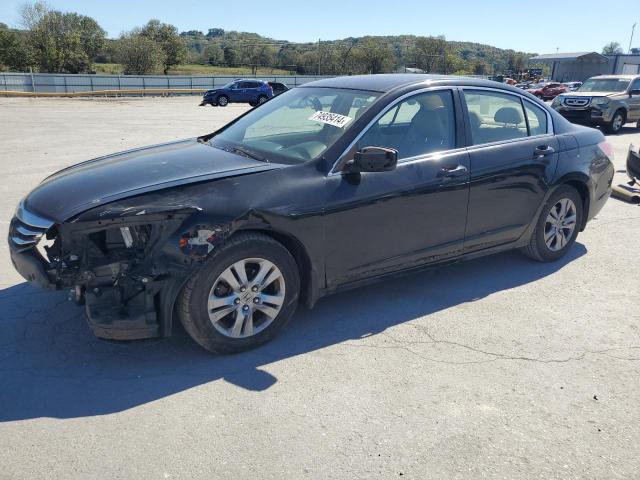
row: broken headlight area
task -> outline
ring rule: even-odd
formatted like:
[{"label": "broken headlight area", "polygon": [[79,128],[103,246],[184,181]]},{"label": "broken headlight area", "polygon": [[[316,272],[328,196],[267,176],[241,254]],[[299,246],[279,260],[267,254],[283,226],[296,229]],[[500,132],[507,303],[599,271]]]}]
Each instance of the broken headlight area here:
[{"label": "broken headlight area", "polygon": [[180,236],[179,243],[180,250],[183,254],[193,258],[198,258],[202,259],[208,256],[219,242],[221,242],[228,233],[228,229],[221,226],[209,227],[201,225],[196,225],[195,227],[184,233]]},{"label": "broken headlight area", "polygon": [[58,227],[53,244],[46,250],[49,261],[48,274],[59,288],[70,288],[70,298],[85,305],[90,326],[98,337],[113,339],[127,339],[156,337],[161,334],[158,318],[159,293],[177,270],[171,256],[162,252],[167,240],[178,228],[186,215],[145,215],[132,218],[118,218],[87,222],[67,222]]}]

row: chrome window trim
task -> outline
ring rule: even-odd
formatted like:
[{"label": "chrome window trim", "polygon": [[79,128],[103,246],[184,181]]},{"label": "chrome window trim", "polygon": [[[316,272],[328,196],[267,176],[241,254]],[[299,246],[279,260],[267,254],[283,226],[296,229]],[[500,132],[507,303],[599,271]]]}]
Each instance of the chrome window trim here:
[{"label": "chrome window trim", "polygon": [[[330,169],[328,176],[341,175],[342,171],[336,171],[335,168],[365,133],[384,115],[395,106],[407,98],[424,93],[433,91],[448,90],[452,92],[452,100],[455,104],[454,92],[459,86],[441,86],[427,87],[409,92],[397,98],[380,111],[360,132],[355,138],[339,156]],[[441,154],[455,150],[461,150],[460,146],[454,149],[444,150],[439,152],[435,152],[424,155],[404,158],[397,163],[405,163],[409,160],[422,159],[437,154]]]},{"label": "chrome window trim", "polygon": [[521,138],[517,138],[499,141],[468,146],[467,149],[469,151],[474,151],[483,148],[496,146],[515,143],[523,142],[528,141],[532,139],[542,138],[553,137],[553,134],[548,133],[540,135],[530,136]]}]

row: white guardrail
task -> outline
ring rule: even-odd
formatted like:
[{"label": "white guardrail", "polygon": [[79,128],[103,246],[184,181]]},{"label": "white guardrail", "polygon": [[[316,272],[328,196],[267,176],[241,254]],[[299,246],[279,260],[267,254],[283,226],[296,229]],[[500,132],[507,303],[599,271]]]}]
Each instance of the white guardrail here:
[{"label": "white guardrail", "polygon": [[217,75],[213,76],[197,75],[190,76],[178,75],[113,75],[91,74],[57,74],[25,73],[0,73],[0,94],[12,92],[43,94],[72,94],[108,92],[117,94],[119,90],[124,94],[130,92],[143,93],[148,90],[150,94],[157,94],[165,91],[170,94],[172,89],[179,93],[198,93],[205,90],[222,86],[237,78],[255,78],[263,80],[280,82],[292,87],[331,76],[322,76],[278,75],[274,76],[262,75]]}]

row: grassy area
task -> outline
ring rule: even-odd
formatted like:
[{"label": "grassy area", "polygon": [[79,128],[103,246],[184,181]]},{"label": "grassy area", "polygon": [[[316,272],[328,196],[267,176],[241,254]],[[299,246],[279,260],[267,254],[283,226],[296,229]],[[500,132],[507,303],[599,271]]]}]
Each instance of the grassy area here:
[{"label": "grassy area", "polygon": [[122,65],[113,63],[105,63],[103,64],[93,64],[93,70],[98,74],[123,74],[123,69]]},{"label": "grassy area", "polygon": [[[169,75],[232,75],[236,76],[243,75],[252,75],[251,67],[224,67],[195,64],[186,64],[175,67],[169,71]],[[124,73],[122,65],[113,63],[108,63],[98,64],[93,64],[93,68],[97,74],[112,74],[116,75]],[[258,68],[257,75],[287,75],[290,73],[282,69],[263,68]]]}]

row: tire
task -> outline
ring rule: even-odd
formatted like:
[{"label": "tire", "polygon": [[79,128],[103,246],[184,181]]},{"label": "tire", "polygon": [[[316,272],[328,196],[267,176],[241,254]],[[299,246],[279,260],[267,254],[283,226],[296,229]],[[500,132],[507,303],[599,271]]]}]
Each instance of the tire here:
[{"label": "tire", "polygon": [[[523,250],[526,255],[535,260],[542,262],[551,262],[560,259],[571,249],[578,235],[583,217],[583,207],[582,200],[576,189],[568,185],[563,185],[553,193],[543,208],[529,243]],[[568,227],[557,229],[550,221],[554,222],[552,208],[558,218],[558,205],[568,200],[573,206],[574,212],[573,229],[569,232]],[[564,238],[563,242],[557,235],[553,235],[553,231],[561,231],[560,235]],[[571,216],[567,214],[564,218],[568,220]],[[565,223],[557,222],[558,226]]]},{"label": "tire", "polygon": [[222,107],[226,107],[228,105],[229,101],[228,97],[225,95],[221,95],[217,98],[217,102],[218,106]]},{"label": "tire", "polygon": [[[294,313],[298,302],[300,286],[299,272],[296,262],[286,248],[270,237],[256,233],[242,233],[232,237],[217,249],[211,257],[186,283],[177,301],[177,310],[185,330],[200,346],[213,353],[228,354],[249,350],[270,341],[288,322]],[[235,289],[221,277],[227,277],[231,268],[234,281],[239,285],[243,282],[232,272],[238,272],[237,266],[245,261],[247,284],[242,294],[239,287]],[[258,289],[258,268],[262,273],[262,265],[265,265],[264,282],[270,282]],[[210,299],[219,305],[210,310]],[[267,271],[269,263],[276,268]],[[277,301],[280,305],[276,315]],[[253,261],[262,261],[254,266]],[[251,287],[256,281],[255,290]],[[242,313],[246,308],[247,314]],[[270,316],[262,310],[269,312]]]},{"label": "tire", "polygon": [[268,97],[264,95],[260,95],[257,100],[257,105],[260,105],[264,103],[268,100]]},{"label": "tire", "polygon": [[626,122],[626,114],[623,109],[618,109],[614,114],[611,121],[605,125],[605,129],[607,133],[614,134],[618,134],[621,130],[623,126]]}]

